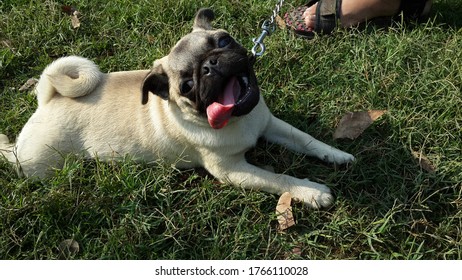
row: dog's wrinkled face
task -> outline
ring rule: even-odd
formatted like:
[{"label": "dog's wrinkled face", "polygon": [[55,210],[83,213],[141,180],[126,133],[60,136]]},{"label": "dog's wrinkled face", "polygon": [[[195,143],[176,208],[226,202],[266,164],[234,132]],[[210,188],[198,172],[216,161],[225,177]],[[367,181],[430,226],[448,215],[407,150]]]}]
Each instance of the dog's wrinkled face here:
[{"label": "dog's wrinkled face", "polygon": [[143,104],[147,103],[149,91],[163,98],[178,103],[186,103],[198,114],[206,116],[211,127],[218,129],[224,127],[232,116],[239,116],[247,114],[256,106],[259,100],[259,91],[252,65],[247,55],[247,50],[240,45],[224,30],[212,29],[211,22],[214,16],[212,10],[202,9],[196,15],[193,31],[185,36],[174,46],[169,55],[155,62],[153,70],[146,78],[143,85]]}]

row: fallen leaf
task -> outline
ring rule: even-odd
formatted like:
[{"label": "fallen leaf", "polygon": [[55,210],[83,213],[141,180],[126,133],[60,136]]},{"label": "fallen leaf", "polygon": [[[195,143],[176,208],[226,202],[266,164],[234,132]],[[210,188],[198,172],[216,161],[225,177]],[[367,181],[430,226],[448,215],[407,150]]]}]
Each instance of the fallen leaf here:
[{"label": "fallen leaf", "polygon": [[33,78],[31,78],[27,80],[19,89],[20,92],[29,90],[35,86],[37,84],[38,80],[39,79]]},{"label": "fallen leaf", "polygon": [[436,171],[436,167],[433,164],[426,156],[419,152],[413,151],[412,150],[412,154],[414,158],[422,169],[430,173],[434,173]]},{"label": "fallen leaf", "polygon": [[342,139],[347,138],[353,140],[362,134],[371,124],[385,113],[388,112],[385,110],[369,110],[371,111],[357,112],[352,112],[348,113],[342,117],[336,130],[333,135],[333,139]]},{"label": "fallen leaf", "polygon": [[73,239],[66,239],[59,244],[59,249],[62,258],[66,258],[66,259],[70,256],[76,255],[79,251],[80,250],[78,242],[77,242]]},{"label": "fallen leaf", "polygon": [[278,203],[276,209],[276,213],[279,225],[279,231],[283,231],[295,225],[295,222],[293,216],[291,204],[291,196],[289,192],[284,192],[281,196],[278,201]]},{"label": "fallen leaf", "polygon": [[74,11],[73,15],[71,15],[71,22],[74,29],[79,28],[81,24],[80,25],[80,21],[78,17],[81,15],[78,11]]},{"label": "fallen leaf", "polygon": [[302,256],[302,252],[301,245],[299,244],[295,244],[293,248],[289,251],[284,252],[284,259],[289,260],[296,258],[298,258]]},{"label": "fallen leaf", "polygon": [[61,8],[62,12],[67,14],[70,16],[71,20],[72,27],[75,29],[80,27],[81,24],[80,23],[79,16],[81,16],[80,12],[74,7],[72,6],[66,5],[62,5]]},{"label": "fallen leaf", "polygon": [[292,249],[292,253],[295,255],[301,256],[302,254],[302,249],[299,247],[295,247]]},{"label": "fallen leaf", "polygon": [[285,21],[278,15],[275,17],[275,21],[279,28],[283,30],[286,30],[287,28]]}]

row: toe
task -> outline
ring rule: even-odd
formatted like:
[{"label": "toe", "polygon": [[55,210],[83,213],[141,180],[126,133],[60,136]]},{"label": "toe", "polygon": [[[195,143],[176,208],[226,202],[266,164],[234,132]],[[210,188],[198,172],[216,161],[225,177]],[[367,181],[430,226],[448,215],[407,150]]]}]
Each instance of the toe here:
[{"label": "toe", "polygon": [[316,17],[316,11],[317,3],[307,8],[303,14],[303,17],[305,25],[310,29],[313,30],[315,29]]}]

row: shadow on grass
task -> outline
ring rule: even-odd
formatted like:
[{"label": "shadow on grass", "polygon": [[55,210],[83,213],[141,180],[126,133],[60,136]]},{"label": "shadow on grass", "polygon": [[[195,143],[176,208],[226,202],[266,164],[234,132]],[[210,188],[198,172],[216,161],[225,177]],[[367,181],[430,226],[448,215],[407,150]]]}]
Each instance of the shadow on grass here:
[{"label": "shadow on grass", "polygon": [[434,4],[432,10],[431,17],[435,17],[437,23],[445,24],[453,27],[458,28],[462,27],[462,17],[460,16],[462,13],[462,3],[458,1],[449,1],[440,1]]}]

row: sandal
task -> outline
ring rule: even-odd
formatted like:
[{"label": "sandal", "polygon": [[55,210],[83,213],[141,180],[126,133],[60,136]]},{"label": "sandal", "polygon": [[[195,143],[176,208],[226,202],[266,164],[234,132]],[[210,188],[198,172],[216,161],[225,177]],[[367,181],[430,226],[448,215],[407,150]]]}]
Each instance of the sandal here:
[{"label": "sandal", "polygon": [[[308,4],[297,8],[285,14],[284,18],[286,26],[297,35],[304,38],[311,39],[317,34],[330,34],[333,30],[339,26],[341,11],[342,0],[311,0]],[[412,1],[406,0],[402,0],[400,4],[399,12],[394,16],[375,18],[367,21],[368,23],[372,23],[380,27],[389,27],[394,20],[399,20],[402,16],[404,21],[415,21],[420,19],[425,16],[424,10],[429,0],[416,0]],[[315,28],[309,28],[306,24],[303,15],[306,9],[316,3],[318,3],[315,14],[316,18]]]},{"label": "sandal", "polygon": [[[337,23],[339,19],[340,11],[341,4],[342,0],[311,0],[307,5],[299,7],[294,10],[290,12],[285,14],[284,18],[286,25],[289,29],[293,30],[295,34],[299,36],[304,38],[311,39],[317,34],[329,34],[337,27]],[[319,2],[316,11],[316,22],[315,29],[309,28],[306,24],[303,15],[306,9],[318,2]]]}]

